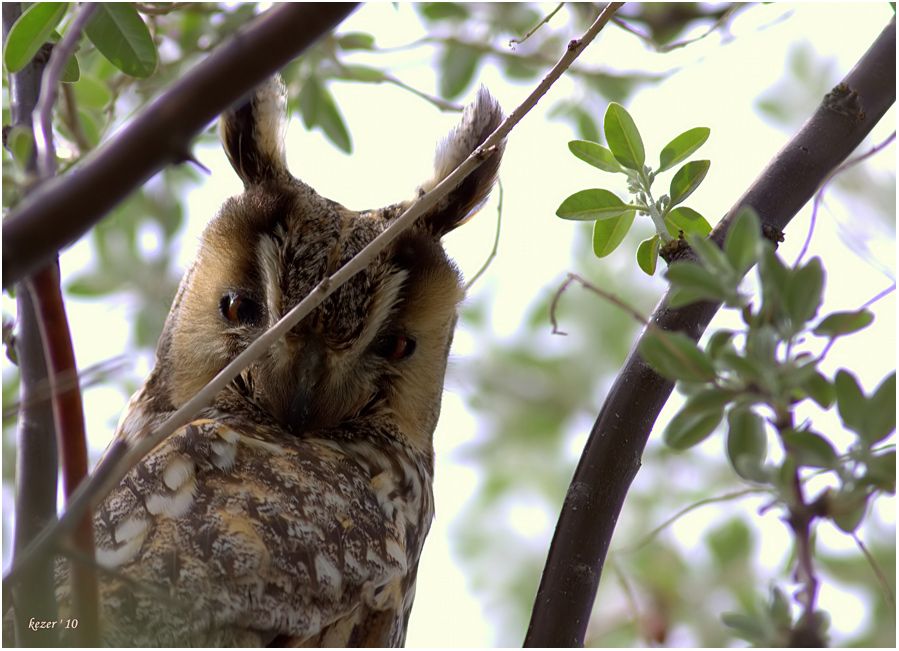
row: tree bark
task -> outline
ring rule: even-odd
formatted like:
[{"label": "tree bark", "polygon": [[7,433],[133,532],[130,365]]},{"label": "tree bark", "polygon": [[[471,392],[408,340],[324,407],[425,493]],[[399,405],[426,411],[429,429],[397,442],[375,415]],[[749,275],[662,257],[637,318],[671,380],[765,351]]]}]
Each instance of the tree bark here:
[{"label": "tree bark", "polygon": [[[675,385],[656,374],[637,353],[638,340],[617,377],[595,422],[567,493],[548,554],[524,646],[563,647],[582,646],[611,537],[627,492],[640,466],[642,453],[657,417]],[[779,233],[814,194],[824,179],[855,149],[895,101],[896,62],[894,17],[845,79],[830,92],[804,127],[772,160],[709,236],[721,246],[732,219],[744,207],[754,207],[766,231]],[[671,331],[681,331],[698,340],[721,305],[703,302],[672,310],[665,294],[649,321],[657,327]]]}]

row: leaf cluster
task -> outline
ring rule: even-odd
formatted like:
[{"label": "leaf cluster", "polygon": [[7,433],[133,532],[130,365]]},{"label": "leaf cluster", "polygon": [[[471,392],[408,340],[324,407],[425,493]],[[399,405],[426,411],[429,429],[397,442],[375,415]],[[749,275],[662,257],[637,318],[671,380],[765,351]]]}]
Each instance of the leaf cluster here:
[{"label": "leaf cluster", "polygon": [[585,189],[567,197],[555,212],[562,219],[594,221],[593,244],[595,256],[602,258],[610,254],[620,245],[632,225],[637,214],[649,216],[656,227],[656,234],[640,243],[637,252],[638,266],[649,275],[654,275],[662,245],[688,234],[706,236],[712,229],[704,217],[691,208],[681,205],[702,183],[710,167],[710,160],[698,160],[685,163],[675,173],[669,184],[669,192],[654,200],[651,188],[658,174],[665,172],[684,162],[706,142],[711,131],[706,127],[697,127],[681,133],[662,148],[656,169],[646,165],[646,154],[643,140],[633,119],[623,106],[614,102],[608,105],[603,124],[608,147],[589,140],[569,141],[569,149],[574,156],[600,170],[625,175],[631,199],[628,203],[609,190],[599,188]]}]

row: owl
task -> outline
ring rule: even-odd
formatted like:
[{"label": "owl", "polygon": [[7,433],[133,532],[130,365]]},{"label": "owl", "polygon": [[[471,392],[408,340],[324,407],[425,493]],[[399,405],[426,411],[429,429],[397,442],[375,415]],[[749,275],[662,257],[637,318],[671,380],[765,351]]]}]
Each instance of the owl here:
[{"label": "owl", "polygon": [[[372,264],[341,287],[215,397],[214,402],[145,457],[106,498],[94,513],[103,644],[117,646],[399,646],[404,642],[421,550],[433,516],[433,432],[438,419],[447,358],[462,294],[460,274],[441,246],[441,237],[467,220],[485,201],[495,180],[502,153],[500,146],[454,190],[394,241]],[[219,125],[224,149],[243,186],[243,193],[228,199],[204,230],[197,257],[183,278],[159,340],[154,370],[129,404],[115,436],[130,442],[147,436],[265,330],[376,237],[413,203],[414,199],[373,210],[354,211],[320,195],[288,172],[284,154],[285,88],[277,77],[256,90],[249,100],[224,114]],[[418,197],[436,185],[481,144],[503,119],[500,107],[486,90],[481,89],[458,125],[437,148],[434,176],[418,189]],[[68,561],[58,562],[58,597],[64,610],[69,602]],[[385,152],[384,164],[402,154],[400,138],[396,152]]]}]

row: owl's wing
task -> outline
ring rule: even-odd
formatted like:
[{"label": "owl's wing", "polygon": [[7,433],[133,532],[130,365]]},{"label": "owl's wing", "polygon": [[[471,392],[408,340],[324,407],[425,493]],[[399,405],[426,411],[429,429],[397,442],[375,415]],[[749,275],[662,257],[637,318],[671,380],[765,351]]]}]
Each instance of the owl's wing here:
[{"label": "owl's wing", "polygon": [[[341,645],[367,643],[382,646],[398,640],[366,638],[395,635],[398,623],[403,625],[414,571],[407,554],[406,534],[383,504],[392,491],[390,477],[372,475],[328,440],[279,440],[207,420],[197,420],[175,433],[134,468],[94,514],[98,562],[111,571],[101,576],[101,603],[106,645],[228,645],[257,646],[281,641],[289,644],[310,640]],[[60,588],[63,602],[67,589],[63,581]]]}]

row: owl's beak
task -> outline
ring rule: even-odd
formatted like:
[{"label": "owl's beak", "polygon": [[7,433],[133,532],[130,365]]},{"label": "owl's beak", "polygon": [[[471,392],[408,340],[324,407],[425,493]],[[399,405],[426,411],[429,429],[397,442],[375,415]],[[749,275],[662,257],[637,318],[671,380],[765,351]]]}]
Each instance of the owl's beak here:
[{"label": "owl's beak", "polygon": [[277,361],[278,372],[269,373],[266,393],[272,397],[271,408],[276,417],[294,434],[299,435],[314,425],[319,412],[315,397],[320,394],[325,367],[325,345],[318,336],[305,334],[301,337],[293,334],[287,336],[286,346],[277,353],[288,358]]}]

